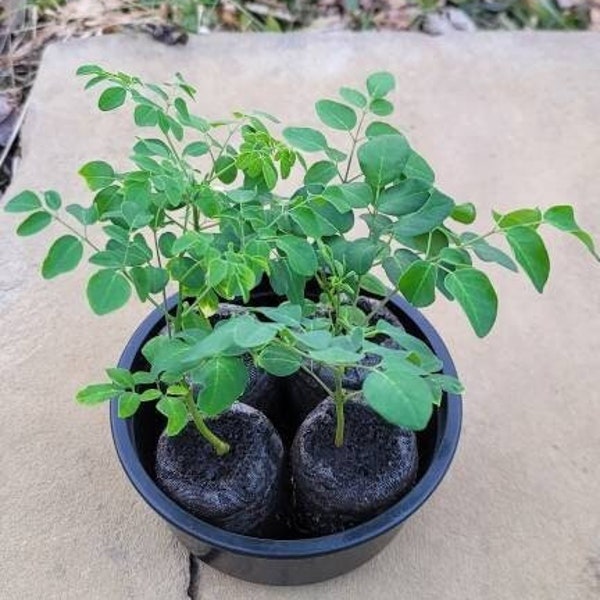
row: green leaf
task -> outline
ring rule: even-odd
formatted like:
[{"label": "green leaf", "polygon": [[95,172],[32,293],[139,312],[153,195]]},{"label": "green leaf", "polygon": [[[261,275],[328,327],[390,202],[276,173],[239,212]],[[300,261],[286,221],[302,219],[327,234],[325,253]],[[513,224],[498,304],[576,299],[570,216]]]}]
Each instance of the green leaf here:
[{"label": "green leaf", "polygon": [[45,259],[42,265],[42,276],[46,279],[51,279],[61,274],[66,273],[76,268],[80,261],[83,255],[83,246],[80,240],[74,236],[70,235],[64,235],[53,242]]},{"label": "green leaf", "polygon": [[141,393],[140,401],[143,402],[153,401],[159,399],[162,395],[161,391],[157,389],[148,389]]},{"label": "green leaf", "polygon": [[188,386],[181,384],[172,384],[174,385],[169,385],[166,391],[167,395],[172,396],[187,396],[189,392]]},{"label": "green leaf", "polygon": [[399,280],[411,264],[420,259],[419,256],[410,250],[404,248],[400,248],[391,256],[384,259],[382,266],[389,280],[396,289],[399,284]]},{"label": "green leaf", "polygon": [[469,202],[455,205],[450,215],[451,218],[456,221],[465,224],[469,224],[473,223],[476,217],[476,208],[474,204]]},{"label": "green leaf", "polygon": [[93,191],[99,190],[108,186],[115,180],[115,173],[112,167],[107,163],[103,161],[93,161],[85,164],[79,171],[79,173],[84,179],[89,188]]},{"label": "green leaf", "polygon": [[190,290],[199,290],[205,285],[205,275],[203,265],[199,262],[187,256],[177,256],[170,260],[167,267],[171,277],[182,285]]},{"label": "green leaf", "polygon": [[470,232],[464,232],[460,237],[462,243],[470,246],[479,259],[486,262],[493,262],[498,264],[517,273],[518,269],[511,257],[501,250],[491,245],[485,240],[480,238],[477,234]]},{"label": "green leaf", "polygon": [[243,393],[247,384],[248,378],[247,370],[242,359],[237,357],[217,356],[206,363],[201,369],[201,380],[203,388],[197,399],[198,408],[208,416],[216,416],[231,406]]},{"label": "green leaf", "polygon": [[330,100],[319,100],[315,105],[317,114],[319,118],[324,124],[333,129],[344,131],[350,131],[356,126],[357,118],[355,111],[351,108],[341,103]]},{"label": "green leaf", "polygon": [[118,403],[118,416],[123,419],[131,417],[138,409],[141,403],[141,398],[140,394],[133,392],[125,392],[119,396]]},{"label": "green leaf", "polygon": [[189,120],[190,116],[188,108],[186,103],[184,99],[179,97],[174,100],[174,106],[179,116],[184,122]]},{"label": "green leaf", "polygon": [[92,310],[98,315],[103,315],[122,307],[129,300],[131,293],[131,287],[127,279],[115,269],[104,269],[95,273],[88,282],[87,289],[87,297]]},{"label": "green leaf", "polygon": [[456,377],[450,376],[443,374],[433,374],[428,377],[428,379],[445,391],[452,394],[460,394],[464,391],[464,387]]},{"label": "green leaf", "polygon": [[445,285],[450,292],[458,302],[467,316],[477,336],[482,338],[489,333],[496,319],[498,303],[497,295],[488,277],[482,272],[473,268],[463,268],[448,274],[445,279]]},{"label": "green leaf", "polygon": [[[205,359],[214,357],[216,355],[227,353],[230,355],[235,353],[236,349],[239,355],[245,351],[236,346],[233,339],[234,329],[233,325],[226,321],[218,324],[212,332],[191,347],[186,346],[177,350],[181,352],[178,362],[182,367],[189,368],[197,366],[198,362]],[[151,362],[154,369],[158,359],[156,356]],[[169,357],[174,353],[169,350],[168,355]],[[170,366],[167,361],[166,368]],[[157,357],[162,359],[162,355]],[[160,366],[164,368],[165,364]]]},{"label": "green leaf", "polygon": [[439,371],[444,366],[441,361],[423,341],[407,333],[404,330],[394,326],[382,319],[379,319],[376,325],[376,330],[385,334],[398,343],[401,348],[418,356],[420,367],[427,372],[432,372]]},{"label": "green leaf", "polygon": [[361,277],[360,282],[360,288],[372,294],[383,297],[387,296],[388,290],[384,284],[374,275],[370,273],[367,273]]},{"label": "green leaf", "polygon": [[361,217],[366,223],[369,229],[371,236],[375,238],[380,238],[384,235],[388,235],[392,231],[393,221],[388,217],[384,215],[376,213],[377,214],[362,214]]},{"label": "green leaf", "polygon": [[296,304],[285,303],[277,307],[264,307],[256,308],[255,310],[275,322],[291,327],[300,327],[302,319],[302,307]]},{"label": "green leaf", "polygon": [[244,315],[235,319],[235,325],[233,335],[234,342],[240,347],[249,349],[258,347],[268,343],[276,336],[280,328],[276,325],[272,323],[262,323],[255,318],[249,315]]},{"label": "green leaf", "polygon": [[135,381],[133,375],[128,369],[118,368],[109,368],[105,370],[107,374],[114,384],[122,388],[127,389],[133,389],[135,385]]},{"label": "green leaf", "polygon": [[338,90],[340,95],[346,102],[360,109],[365,108],[367,104],[367,98],[359,91],[355,89],[346,87],[343,87]]},{"label": "green leaf", "polygon": [[367,127],[365,131],[366,137],[370,139],[376,137],[383,135],[401,135],[400,131],[385,122],[373,121]]},{"label": "green leaf", "polygon": [[[134,267],[130,269],[129,274],[133,282],[134,286],[139,298],[142,302],[146,301],[150,293],[149,286],[148,278],[145,269],[142,267]],[[105,266],[113,266],[108,264]]]},{"label": "green leaf", "polygon": [[147,105],[140,104],[135,107],[134,112],[134,120],[135,124],[139,127],[153,127],[157,125],[158,121],[159,111],[155,107]]},{"label": "green leaf", "polygon": [[214,165],[215,171],[219,180],[226,184],[230,184],[237,178],[237,168],[235,164],[235,159],[229,156],[222,155],[216,160]]},{"label": "green leaf", "polygon": [[324,135],[320,132],[312,128],[290,127],[283,130],[283,135],[287,142],[294,147],[307,152],[314,152],[326,150],[328,147],[327,141]]},{"label": "green leaf", "polygon": [[416,151],[411,150],[408,160],[406,164],[404,173],[406,177],[420,178],[432,184],[433,184],[435,177],[434,172],[424,158],[420,156]]},{"label": "green leaf", "polygon": [[145,138],[138,141],[134,147],[134,151],[140,154],[145,154],[151,156],[160,156],[164,158],[168,158],[172,156],[172,150],[162,140],[153,138]]},{"label": "green leaf", "polygon": [[352,183],[346,183],[327,187],[322,193],[323,197],[337,207],[339,202],[345,202],[351,208],[367,208],[373,201],[373,192],[370,186],[365,183],[354,182]]},{"label": "green leaf", "polygon": [[542,292],[549,275],[550,267],[549,257],[544,242],[538,233],[532,228],[525,226],[513,226],[505,232],[507,240],[519,265],[524,269],[538,292]]},{"label": "green leaf", "polygon": [[335,258],[346,265],[347,271],[353,271],[359,276],[367,273],[371,268],[376,256],[380,248],[371,238],[362,238],[350,241],[342,239],[332,247]]},{"label": "green leaf", "polygon": [[76,76],[95,75],[99,75],[104,73],[104,70],[100,67],[96,65],[92,64],[87,64],[85,65],[81,65],[76,71]]},{"label": "green leaf", "polygon": [[161,130],[165,135],[169,131],[171,132],[177,141],[181,141],[183,138],[184,132],[182,127],[179,122],[174,119],[170,116],[163,113],[159,113],[158,118],[158,125]]},{"label": "green leaf", "polygon": [[134,231],[143,227],[150,223],[153,219],[153,215],[144,208],[139,202],[129,201],[125,201],[121,206],[121,213],[130,230]]},{"label": "green leaf", "polygon": [[209,262],[207,269],[207,273],[206,278],[207,284],[211,287],[215,287],[219,285],[227,276],[229,270],[228,265],[226,261],[220,258],[216,258]]},{"label": "green leaf", "polygon": [[14,197],[5,205],[4,210],[10,213],[16,213],[29,212],[41,208],[42,204],[40,200],[36,194],[29,190],[25,190]]},{"label": "green leaf", "polygon": [[593,240],[590,234],[580,228],[575,219],[573,206],[568,205],[558,205],[552,207],[545,212],[543,216],[545,222],[555,227],[560,230],[571,234],[580,240],[595,257],[600,261],[600,256],[597,254]]},{"label": "green leaf", "polygon": [[78,391],[76,397],[77,402],[86,405],[93,405],[101,403],[111,399],[121,390],[112,384],[106,383],[102,384],[91,384]]},{"label": "green leaf", "polygon": [[198,142],[193,142],[189,144],[185,147],[183,151],[183,155],[186,156],[199,157],[209,152],[209,146],[205,142],[197,141]]},{"label": "green leaf", "polygon": [[303,205],[292,208],[289,212],[290,217],[298,226],[307,237],[319,238],[324,235],[331,235],[333,232],[328,229],[324,231],[321,222],[312,208]]},{"label": "green leaf", "polygon": [[232,299],[241,296],[245,303],[249,302],[249,294],[251,290],[256,284],[256,277],[254,271],[245,264],[228,262],[227,273],[223,280],[216,289],[219,294],[228,299]]},{"label": "green leaf", "polygon": [[306,173],[304,179],[304,185],[317,184],[321,184],[325,185],[335,177],[338,173],[335,163],[329,161],[320,161],[311,165],[311,166]]},{"label": "green leaf", "polygon": [[404,180],[399,183],[384,190],[380,196],[377,205],[378,210],[382,213],[395,216],[403,216],[415,212],[424,206],[430,195],[431,191],[431,185],[422,179],[414,178]]},{"label": "green leaf", "polygon": [[159,241],[159,247],[161,254],[167,258],[170,258],[174,256],[172,249],[174,243],[177,238],[175,234],[171,232],[165,232],[160,236]]},{"label": "green leaf", "polygon": [[49,190],[44,192],[44,198],[46,205],[48,209],[56,211],[61,207],[62,203],[60,195],[55,191]]},{"label": "green leaf", "polygon": [[393,75],[388,72],[378,72],[370,75],[367,79],[367,90],[372,98],[382,98],[395,88],[395,80]]},{"label": "green leaf", "polygon": [[150,84],[146,84],[146,87],[151,90],[164,101],[167,102],[169,98],[167,94],[161,86],[155,84],[149,83]]},{"label": "green leaf", "polygon": [[90,263],[98,266],[112,268],[118,268],[122,266],[122,257],[117,253],[113,251],[99,251],[92,255],[89,259]]},{"label": "green leaf", "polygon": [[424,307],[429,305],[435,301],[435,287],[437,272],[437,266],[432,263],[420,260],[416,260],[410,264],[399,280],[398,284],[398,288],[409,302],[416,307]]},{"label": "green leaf", "polygon": [[20,223],[16,231],[17,235],[22,236],[29,236],[37,233],[47,227],[51,223],[52,219],[51,214],[44,210],[33,213]]},{"label": "green leaf", "polygon": [[501,229],[506,230],[516,226],[528,226],[536,229],[542,221],[542,215],[540,210],[536,208],[537,209],[519,209],[503,215],[494,212],[493,217],[497,224]]},{"label": "green leaf", "polygon": [[279,344],[273,344],[265,348],[258,357],[257,361],[257,365],[266,371],[266,372],[279,377],[284,377],[289,376],[299,370],[303,362],[302,357],[292,349]]},{"label": "green leaf", "polygon": [[277,180],[277,172],[275,167],[272,161],[268,158],[263,161],[261,169],[261,173],[266,186],[268,190],[272,190],[276,186]]},{"label": "green leaf", "polygon": [[294,332],[294,336],[301,344],[310,349],[317,350],[324,350],[332,343],[332,336],[330,332],[326,330],[316,330],[314,331],[304,332],[300,333]]},{"label": "green leaf", "polygon": [[69,204],[65,210],[70,214],[82,225],[86,226],[94,224],[98,218],[98,213],[95,204],[90,207],[86,208],[78,204]]},{"label": "green leaf", "polygon": [[308,205],[315,214],[317,219],[321,235],[326,235],[326,236],[346,233],[351,230],[354,224],[354,216],[352,210],[345,210],[343,206],[341,211],[323,197],[315,197],[310,200]]},{"label": "green leaf", "polygon": [[453,248],[446,247],[441,249],[439,256],[445,263],[449,263],[453,265],[464,265],[471,266],[472,264],[471,258],[469,254],[466,250],[459,248],[451,247]]},{"label": "green leaf", "polygon": [[369,110],[374,114],[380,116],[387,116],[393,113],[394,108],[391,102],[382,98],[376,98],[371,102],[369,106]]},{"label": "green leaf", "polygon": [[109,111],[118,108],[125,102],[126,96],[126,90],[121,87],[110,87],[103,91],[98,100],[98,106],[101,111]]},{"label": "green leaf", "polygon": [[292,270],[287,259],[271,260],[270,267],[269,280],[271,285],[276,293],[281,296],[286,296],[292,303],[302,304],[304,301],[304,293],[306,282],[306,277],[298,274]]},{"label": "green leaf", "polygon": [[107,77],[107,75],[103,74],[92,78],[88,80],[84,87],[85,91],[97,85],[102,82],[106,81]]},{"label": "green leaf", "polygon": [[325,149],[325,153],[329,159],[337,163],[341,162],[347,159],[348,155],[341,151],[334,148],[329,147]]},{"label": "green leaf", "polygon": [[393,181],[401,175],[407,162],[410,150],[405,138],[400,135],[382,135],[369,140],[358,149],[358,158],[361,170],[365,176],[366,180],[375,188],[379,188]]},{"label": "green leaf", "polygon": [[364,354],[350,351],[340,347],[331,346],[331,347],[321,350],[313,350],[309,351],[309,354],[313,360],[329,365],[338,364],[355,364],[359,362],[364,358]]},{"label": "green leaf", "polygon": [[451,213],[455,204],[452,199],[438,191],[434,189],[429,198],[421,208],[415,212],[399,218],[393,229],[395,235],[403,237],[411,237],[426,233],[431,231],[443,223],[443,222]]},{"label": "green leaf", "polygon": [[166,432],[167,436],[174,436],[180,433],[187,424],[188,420],[188,416],[187,409],[183,401],[179,398],[163,396],[156,404],[156,409],[168,419],[167,423]]},{"label": "green leaf", "polygon": [[433,395],[427,383],[420,377],[404,370],[390,370],[383,371],[376,371],[369,374],[365,380],[362,389],[367,403],[386,420],[396,425],[419,432],[427,426],[433,410]]},{"label": "green leaf", "polygon": [[201,253],[205,253],[211,245],[212,239],[211,237],[205,234],[194,231],[189,231],[184,233],[174,241],[169,251],[174,255],[183,253],[192,248],[197,249]]},{"label": "green leaf", "polygon": [[118,186],[113,184],[99,190],[93,200],[93,205],[96,210],[98,218],[106,220],[107,216],[118,212],[124,199],[124,195],[122,189]]},{"label": "green leaf", "polygon": [[316,272],[317,266],[317,259],[313,248],[305,239],[291,235],[285,235],[276,239],[276,246],[286,254],[291,269],[300,275],[307,276],[311,276]]}]

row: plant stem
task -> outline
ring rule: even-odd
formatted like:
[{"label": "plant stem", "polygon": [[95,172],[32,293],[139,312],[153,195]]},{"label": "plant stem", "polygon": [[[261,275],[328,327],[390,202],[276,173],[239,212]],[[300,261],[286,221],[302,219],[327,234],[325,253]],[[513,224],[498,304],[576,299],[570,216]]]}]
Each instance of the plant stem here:
[{"label": "plant stem", "polygon": [[193,399],[191,391],[185,397],[186,406],[196,426],[198,431],[202,437],[211,444],[217,455],[221,456],[230,451],[230,445],[214,434],[208,427],[203,416],[197,407]]},{"label": "plant stem", "polygon": [[[168,312],[167,305],[167,299],[166,288],[163,288],[162,292],[163,306],[163,312],[166,324],[168,337],[172,339],[172,333],[170,320],[170,316]],[[162,269],[162,262],[158,242],[156,229],[152,228],[154,245],[157,259],[158,268]]]},{"label": "plant stem", "polygon": [[334,392],[310,369],[301,364],[301,369],[311,376],[324,390],[329,396],[334,397]]},{"label": "plant stem", "polygon": [[336,413],[336,421],[335,446],[339,448],[343,445],[344,439],[345,422],[344,407],[344,392],[342,386],[343,368],[336,368],[334,371],[335,385],[334,398]]},{"label": "plant stem", "polygon": [[86,235],[81,233],[71,226],[55,213],[53,215],[54,219],[62,225],[73,233],[82,241],[89,245],[93,249],[97,252],[101,251]]},{"label": "plant stem", "polygon": [[383,299],[376,303],[372,310],[367,314],[366,318],[366,322],[369,323],[376,313],[380,311],[383,307],[384,308],[388,301],[397,293],[397,289],[392,289]]},{"label": "plant stem", "polygon": [[359,123],[356,130],[356,134],[351,134],[352,142],[351,150],[349,156],[344,177],[341,178],[343,183],[347,183],[354,155],[358,141],[359,135],[366,116],[366,112],[367,111],[363,110]]}]

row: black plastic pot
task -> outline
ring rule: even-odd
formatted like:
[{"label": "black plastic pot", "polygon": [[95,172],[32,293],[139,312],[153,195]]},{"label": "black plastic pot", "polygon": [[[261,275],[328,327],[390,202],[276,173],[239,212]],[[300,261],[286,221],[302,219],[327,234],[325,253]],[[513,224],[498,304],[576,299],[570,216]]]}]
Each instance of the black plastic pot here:
[{"label": "black plastic pot", "polygon": [[[132,418],[124,420],[118,419],[116,402],[111,403],[110,417],[113,438],[120,461],[131,482],[149,505],[164,518],[181,542],[198,558],[223,572],[248,581],[274,585],[296,585],[322,581],[350,571],[371,558],[389,543],[405,520],[418,510],[438,486],[448,469],[457,446],[460,433],[462,406],[461,396],[448,394],[435,412],[427,428],[418,434],[419,468],[416,484],[400,501],[371,520],[341,533],[316,538],[296,539],[259,539],[228,532],[212,526],[189,514],[161,491],[153,479],[154,459],[157,440],[164,426],[161,415],[146,402]],[[394,297],[389,304],[408,332],[426,342],[443,362],[445,374],[456,375],[454,364],[441,338],[423,316],[399,297]],[[141,369],[147,367],[140,351],[146,340],[161,330],[163,319],[161,311],[156,309],[140,325],[128,343],[119,362],[119,367]],[[254,291],[253,300],[257,305],[276,305],[281,301],[265,284]],[[177,301],[172,298],[171,309]]]}]

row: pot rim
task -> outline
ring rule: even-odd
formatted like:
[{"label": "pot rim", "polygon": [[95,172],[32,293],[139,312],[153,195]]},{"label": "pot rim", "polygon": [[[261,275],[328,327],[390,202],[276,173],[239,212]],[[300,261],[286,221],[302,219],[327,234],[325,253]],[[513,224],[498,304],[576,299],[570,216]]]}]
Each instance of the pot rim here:
[{"label": "pot rim", "polygon": [[[413,488],[395,504],[370,520],[345,531],[320,537],[291,540],[278,540],[257,538],[229,532],[209,524],[192,515],[178,505],[161,490],[142,465],[135,443],[133,418],[119,419],[118,414],[118,403],[112,399],[110,403],[110,420],[112,436],[121,465],[130,481],[148,505],[173,527],[190,536],[215,547],[232,552],[255,557],[288,559],[311,557],[333,553],[363,544],[399,526],[422,506],[442,481],[451,463],[458,444],[462,418],[462,400],[460,395],[446,394],[445,400],[437,411],[438,425],[438,437],[431,462],[427,470]],[[455,366],[442,339],[427,319],[404,299],[397,295],[388,302],[404,313],[422,333],[435,353],[443,362],[443,373],[456,376]],[[119,367],[130,367],[144,341],[156,327],[162,318],[162,310],[158,308],[152,311],[135,331],[125,348],[119,361]],[[172,297],[167,304],[169,309],[173,308],[176,298]]]}]

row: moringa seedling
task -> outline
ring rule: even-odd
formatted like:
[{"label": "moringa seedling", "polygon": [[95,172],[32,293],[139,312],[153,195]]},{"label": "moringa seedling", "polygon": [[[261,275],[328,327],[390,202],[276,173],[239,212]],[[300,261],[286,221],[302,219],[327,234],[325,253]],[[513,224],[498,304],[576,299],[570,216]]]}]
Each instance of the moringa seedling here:
[{"label": "moringa seedling", "polygon": [[[78,69],[88,88],[103,87],[97,102],[101,111],[112,111],[130,103],[139,133],[132,150],[130,170],[120,171],[101,159],[88,162],[79,171],[94,195],[90,205],[65,204],[57,191],[23,191],[6,204],[6,212],[27,214],[16,230],[20,236],[33,235],[54,223],[67,230],[53,242],[42,264],[42,275],[48,280],[77,268],[86,250],[94,271],[87,283],[87,298],[94,313],[104,315],[124,306],[133,295],[163,311],[167,331],[148,340],[142,351],[149,365],[148,371],[107,370],[110,382],[87,386],[76,395],[82,404],[97,404],[117,397],[120,417],[131,417],[143,402],[152,402],[167,419],[166,434],[178,435],[190,420],[219,455],[230,448],[210,430],[210,420],[229,408],[243,394],[248,382],[247,362],[282,378],[301,370],[317,381],[335,402],[337,422],[334,443],[339,446],[344,442],[344,405],[350,398],[361,397],[385,420],[416,431],[425,427],[444,392],[458,393],[463,389],[458,380],[441,373],[442,364],[425,343],[378,317],[392,294],[402,294],[415,308],[431,305],[440,294],[461,307],[478,337],[487,336],[496,319],[498,300],[494,287],[482,267],[491,262],[513,271],[523,270],[540,293],[551,270],[541,231],[547,225],[576,236],[598,260],[592,237],[578,226],[571,205],[493,212],[491,226],[482,234],[470,230],[477,213],[473,203],[458,203],[436,187],[433,170],[397,129],[382,119],[392,114],[393,76],[385,71],[368,76],[364,89],[340,88],[338,99],[317,100],[315,109],[323,128],[285,127],[280,140],[269,131],[280,122],[268,113],[238,113],[216,122],[191,111],[198,91],[178,74],[172,82],[157,85],[120,72],[113,73],[93,64]],[[254,307],[251,292],[265,277],[284,302],[278,307]],[[215,324],[210,321],[221,302],[237,299],[245,309]],[[277,187],[293,173],[303,181],[292,195],[277,193]],[[350,368],[363,374],[360,390],[345,389],[344,379]],[[347,147],[339,148],[326,137],[330,129],[347,136]],[[359,305],[364,292],[380,298],[367,314]],[[367,234],[357,238],[351,233],[357,221],[362,219]],[[174,311],[167,311],[167,292],[178,292]],[[320,290],[317,298],[307,295],[307,284],[314,280]],[[494,244],[497,238],[506,242],[508,252]],[[384,272],[385,284],[376,273]]]}]

